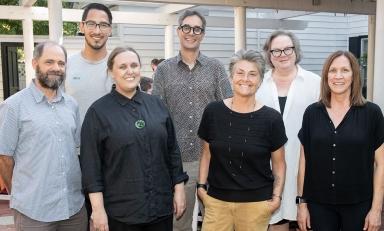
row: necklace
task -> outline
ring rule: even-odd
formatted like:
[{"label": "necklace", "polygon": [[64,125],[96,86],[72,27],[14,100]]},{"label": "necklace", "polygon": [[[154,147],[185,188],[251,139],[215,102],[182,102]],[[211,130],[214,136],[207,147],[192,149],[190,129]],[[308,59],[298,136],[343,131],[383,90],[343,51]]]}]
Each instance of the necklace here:
[{"label": "necklace", "polygon": [[[231,176],[236,177],[237,174],[242,174],[243,163],[246,161],[246,152],[244,151],[240,151],[241,150],[238,151],[240,155],[238,161],[234,162],[234,159],[230,159],[228,160],[228,164],[232,170]],[[234,118],[232,115],[233,109],[233,98],[232,98],[229,107],[230,105],[230,113],[231,115],[228,126],[229,124],[228,132],[229,130],[228,139],[228,153],[232,153],[232,149],[231,145],[234,141],[233,138],[234,138],[232,133],[234,128],[233,126],[232,119]],[[238,137],[236,142],[239,142],[243,144],[243,145],[247,145],[247,137],[252,137],[250,134],[251,130],[252,130],[250,126],[247,126],[247,127],[246,131],[244,128],[242,138]],[[255,99],[254,105],[250,111],[249,119],[253,119],[254,116],[252,112],[255,112],[257,103]],[[235,128],[239,126],[236,120]]]}]

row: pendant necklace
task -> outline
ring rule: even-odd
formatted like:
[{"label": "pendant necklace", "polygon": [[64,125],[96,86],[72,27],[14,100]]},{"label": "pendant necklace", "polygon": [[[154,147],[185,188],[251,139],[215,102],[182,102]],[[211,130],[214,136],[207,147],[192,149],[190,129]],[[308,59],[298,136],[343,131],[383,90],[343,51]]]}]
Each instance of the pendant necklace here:
[{"label": "pendant necklace", "polygon": [[[241,151],[241,158],[240,163],[238,168],[241,169],[242,169],[243,161],[245,155],[244,151]],[[232,137],[230,134],[228,137],[228,153],[231,153],[231,141]],[[250,112],[250,117],[248,118],[252,119],[253,117],[253,113],[256,109],[256,99],[253,106],[253,110]],[[232,116],[233,108],[233,99],[232,97],[230,104],[230,113]],[[231,131],[232,123],[230,119],[229,123],[229,127],[230,127],[229,131]],[[244,140],[244,145],[248,144],[247,143],[247,139],[245,135]],[[232,168],[232,162],[233,161],[229,160],[229,164]],[[247,131],[250,132],[251,130],[249,126],[248,125]],[[236,176],[236,172],[235,174],[233,171],[232,176]],[[229,117],[232,118],[232,117],[233,116]]]}]

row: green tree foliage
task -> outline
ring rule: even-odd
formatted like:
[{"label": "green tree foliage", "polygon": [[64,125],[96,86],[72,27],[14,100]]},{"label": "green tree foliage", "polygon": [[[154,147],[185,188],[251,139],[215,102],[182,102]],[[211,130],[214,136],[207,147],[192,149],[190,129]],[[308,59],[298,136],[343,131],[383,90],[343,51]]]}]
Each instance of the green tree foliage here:
[{"label": "green tree foliage", "polygon": [[[18,35],[22,34],[22,22],[19,20],[0,20],[0,34],[14,35]],[[49,31],[48,21],[33,21],[33,31],[35,35],[48,35]],[[72,35],[76,35],[77,30],[77,23],[71,22],[63,22],[63,33],[65,36]],[[19,0],[0,0],[0,5],[19,5]],[[47,7],[47,0],[37,0],[34,6]],[[72,3],[68,2],[62,2],[63,8],[72,8]]]}]

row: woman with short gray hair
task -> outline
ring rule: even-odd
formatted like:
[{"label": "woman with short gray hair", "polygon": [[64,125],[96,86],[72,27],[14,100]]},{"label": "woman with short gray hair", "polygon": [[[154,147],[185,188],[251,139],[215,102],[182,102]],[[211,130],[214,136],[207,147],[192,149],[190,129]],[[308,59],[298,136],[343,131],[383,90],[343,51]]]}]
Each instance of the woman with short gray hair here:
[{"label": "woman with short gray hair", "polygon": [[281,207],[272,215],[270,230],[274,231],[278,230],[289,231],[289,223],[296,226],[295,222],[296,218],[296,210],[295,197],[297,196],[296,181],[300,148],[300,143],[297,136],[299,130],[301,126],[302,116],[306,107],[312,103],[318,100],[320,88],[320,77],[314,73],[304,70],[299,64],[302,58],[302,53],[300,43],[297,37],[292,32],[278,30],[272,33],[266,41],[263,49],[266,57],[267,62],[271,68],[265,75],[264,81],[257,93],[257,97],[262,103],[279,111],[283,117],[284,122],[287,133],[288,141],[285,145],[286,156],[285,159],[287,165],[286,182],[282,196],[282,202]]},{"label": "woman with short gray hair", "polygon": [[233,55],[229,67],[234,97],[208,104],[204,111],[198,133],[203,143],[203,149],[201,155],[198,187],[198,194],[205,207],[205,213],[202,230],[207,231],[213,231],[220,230],[224,231],[267,230],[271,214],[280,206],[281,197],[285,176],[284,145],[287,140],[281,115],[275,110],[264,105],[254,96],[262,81],[265,67],[265,61],[260,53],[252,50],[240,50]]}]

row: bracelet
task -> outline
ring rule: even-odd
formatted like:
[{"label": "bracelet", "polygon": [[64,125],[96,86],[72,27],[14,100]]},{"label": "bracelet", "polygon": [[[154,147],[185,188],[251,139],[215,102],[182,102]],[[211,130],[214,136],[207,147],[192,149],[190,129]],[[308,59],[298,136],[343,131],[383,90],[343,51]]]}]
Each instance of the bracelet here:
[{"label": "bracelet", "polygon": [[282,196],[276,194],[272,194],[272,197],[277,197],[281,200],[280,201],[282,200]]},{"label": "bracelet", "polygon": [[197,189],[202,188],[207,191],[208,187],[207,184],[205,184],[197,183],[196,186]]}]

